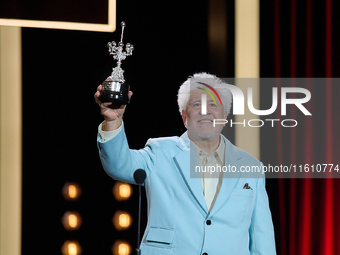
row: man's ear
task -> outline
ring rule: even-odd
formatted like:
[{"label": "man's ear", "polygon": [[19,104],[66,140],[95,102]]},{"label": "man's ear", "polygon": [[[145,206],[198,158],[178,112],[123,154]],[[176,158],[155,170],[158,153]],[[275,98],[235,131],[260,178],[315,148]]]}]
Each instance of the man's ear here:
[{"label": "man's ear", "polygon": [[228,113],[227,111],[224,111],[224,119],[227,119]]},{"label": "man's ear", "polygon": [[183,109],[182,112],[182,119],[185,126],[186,122],[186,116],[187,118],[186,113]]}]

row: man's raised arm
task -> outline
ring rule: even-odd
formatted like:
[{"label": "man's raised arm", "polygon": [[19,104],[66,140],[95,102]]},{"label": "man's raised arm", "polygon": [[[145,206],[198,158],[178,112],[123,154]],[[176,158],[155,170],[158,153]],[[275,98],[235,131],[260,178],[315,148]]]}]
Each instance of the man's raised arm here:
[{"label": "man's raised arm", "polygon": [[[102,131],[112,131],[117,129],[121,126],[122,122],[122,118],[126,108],[126,105],[115,105],[110,102],[108,102],[104,103],[99,100],[100,95],[102,92],[103,88],[102,84],[97,87],[97,91],[94,95],[95,100],[98,104],[100,106],[101,114],[104,118],[104,122],[102,124]],[[130,99],[132,95],[132,91],[129,91],[129,99]]]}]

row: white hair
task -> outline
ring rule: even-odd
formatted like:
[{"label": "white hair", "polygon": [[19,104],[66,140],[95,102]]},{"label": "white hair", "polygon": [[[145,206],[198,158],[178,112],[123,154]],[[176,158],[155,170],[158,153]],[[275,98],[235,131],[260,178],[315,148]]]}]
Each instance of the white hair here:
[{"label": "white hair", "polygon": [[[190,90],[195,89],[196,89],[196,86],[189,86],[195,83],[202,83],[207,84],[214,88],[218,85],[228,85],[220,79],[214,75],[203,72],[201,73],[197,73],[192,76],[188,77],[188,78],[180,87],[178,91],[178,100],[177,98],[180,113],[182,114],[182,110],[186,111],[186,107],[190,96]],[[229,89],[226,88],[226,87],[220,88],[221,87],[217,88],[216,89],[221,99],[223,106],[224,110],[227,111],[228,115],[231,108],[232,98],[232,94]]]}]

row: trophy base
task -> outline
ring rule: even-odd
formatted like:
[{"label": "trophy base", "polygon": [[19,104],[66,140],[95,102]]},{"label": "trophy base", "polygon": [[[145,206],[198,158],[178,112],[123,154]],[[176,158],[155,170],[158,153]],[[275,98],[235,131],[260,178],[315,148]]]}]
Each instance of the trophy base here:
[{"label": "trophy base", "polygon": [[115,81],[105,80],[102,84],[103,86],[103,90],[100,95],[99,100],[102,102],[112,102],[113,104],[120,105],[124,105],[129,104],[129,100],[128,93],[130,88],[129,84]]}]

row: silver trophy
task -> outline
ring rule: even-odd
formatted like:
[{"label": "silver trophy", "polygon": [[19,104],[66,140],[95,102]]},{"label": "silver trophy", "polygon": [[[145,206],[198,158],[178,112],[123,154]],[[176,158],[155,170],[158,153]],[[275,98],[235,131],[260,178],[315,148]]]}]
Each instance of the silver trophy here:
[{"label": "silver trophy", "polygon": [[111,76],[107,77],[107,79],[102,83],[103,87],[103,90],[99,98],[101,102],[113,102],[113,104],[123,105],[129,103],[129,99],[128,94],[130,88],[129,84],[125,83],[124,74],[123,76],[124,71],[121,67],[121,62],[126,59],[127,56],[131,56],[134,48],[132,44],[128,43],[126,44],[125,51],[123,51],[124,44],[123,43],[123,37],[124,29],[126,25],[124,21],[121,24],[122,30],[121,35],[121,39],[117,46],[115,41],[110,42],[109,41],[107,45],[110,53],[117,62],[117,66],[114,68],[112,70]]}]

